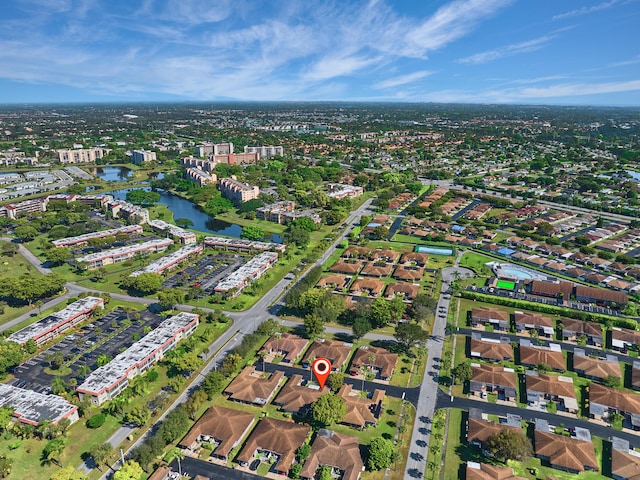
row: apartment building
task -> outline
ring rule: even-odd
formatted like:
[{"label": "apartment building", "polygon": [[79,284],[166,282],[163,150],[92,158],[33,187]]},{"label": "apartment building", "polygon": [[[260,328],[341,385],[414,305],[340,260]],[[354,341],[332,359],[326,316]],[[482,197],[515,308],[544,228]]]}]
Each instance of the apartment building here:
[{"label": "apartment building", "polygon": [[131,156],[131,160],[133,164],[139,165],[148,162],[153,162],[157,161],[157,157],[156,152],[147,150],[133,150]]},{"label": "apartment building", "polygon": [[47,198],[41,198],[39,199],[34,199],[10,204],[0,207],[0,217],[7,217],[13,219],[36,212],[46,212],[48,202]]},{"label": "apartment building", "polygon": [[86,263],[88,269],[94,269],[111,264],[123,262],[133,258],[138,254],[147,254],[159,252],[166,250],[168,246],[174,243],[172,239],[154,239],[143,243],[125,246],[94,253],[76,258],[76,262],[81,263]]},{"label": "apartment building", "polygon": [[362,195],[364,191],[363,187],[356,186],[344,184],[333,183],[328,185],[329,191],[327,195],[331,198],[341,199],[346,198],[355,198]]},{"label": "apartment building", "polygon": [[282,201],[276,203],[264,206],[256,209],[256,218],[280,224],[285,224],[291,221],[306,217],[314,221],[314,223],[321,223],[321,218],[316,212],[295,212],[295,202],[291,201]]},{"label": "apartment building", "polygon": [[263,275],[278,259],[278,254],[274,252],[264,252],[249,260],[246,264],[242,266],[225,278],[219,281],[214,290],[217,292],[226,294],[232,292],[236,295],[242,291],[245,287]]},{"label": "apartment building", "polygon": [[122,227],[111,229],[94,232],[72,237],[67,237],[52,241],[52,244],[56,247],[64,247],[77,246],[86,244],[89,240],[114,236],[121,234],[131,235],[135,234],[139,235],[143,233],[143,228],[139,225],[128,225]]},{"label": "apartment building", "polygon": [[197,327],[199,322],[199,315],[185,312],[184,311],[164,321],[154,330],[119,354],[110,362],[91,373],[77,389],[81,399],[89,398],[92,403],[99,405],[116,397],[128,384],[130,380],[144,373],[156,363],[162,359],[167,352],[175,347],[179,341],[191,335]]},{"label": "apartment building", "polygon": [[104,308],[104,300],[99,297],[86,297],[72,303],[62,310],[51,314],[39,321],[28,326],[9,336],[6,340],[15,342],[22,345],[30,340],[34,340],[36,345],[40,345],[56,337],[67,330],[89,318],[94,311],[99,308]]},{"label": "apartment building", "polygon": [[219,183],[219,187],[223,197],[232,201],[235,205],[239,205],[244,202],[258,198],[260,192],[258,186],[248,185],[250,184],[238,181],[235,177],[221,179]]},{"label": "apartment building", "polygon": [[155,230],[158,231],[163,232],[177,240],[182,244],[187,245],[196,243],[196,234],[180,227],[170,224],[161,220],[154,220],[147,223]]},{"label": "apartment building", "polygon": [[0,407],[10,407],[13,411],[12,416],[22,423],[36,426],[43,421],[50,421],[52,425],[57,425],[62,418],[67,418],[72,424],[79,419],[78,408],[62,397],[55,395],[41,393],[7,384],[0,384]]},{"label": "apartment building", "polygon": [[233,143],[229,142],[227,143],[222,143],[218,144],[212,143],[204,143],[200,145],[196,146],[196,154],[201,157],[206,157],[212,155],[229,155],[234,153],[234,147]]},{"label": "apartment building", "polygon": [[244,146],[244,153],[249,154],[258,154],[260,159],[267,159],[276,156],[284,156],[284,150],[282,146]]},{"label": "apartment building", "polygon": [[144,224],[149,222],[150,219],[148,210],[139,206],[120,200],[109,201],[106,207],[111,213],[114,218],[121,218],[132,223]]},{"label": "apartment building", "polygon": [[211,236],[212,237],[206,237],[204,243],[211,248],[223,248],[226,250],[233,250],[249,252],[257,250],[260,251],[269,251],[273,250],[282,252],[286,250],[286,245],[269,242],[254,241],[236,238],[232,238]]},{"label": "apartment building", "polygon": [[187,178],[197,183],[201,186],[203,186],[217,183],[217,175],[213,173],[210,174],[203,170],[199,168],[195,167],[190,167],[186,169],[186,174]]},{"label": "apartment building", "polygon": [[61,164],[89,163],[94,163],[99,159],[104,158],[105,150],[101,148],[92,148],[86,149],[81,148],[77,149],[62,149],[58,150],[58,158]]},{"label": "apartment building", "polygon": [[156,260],[141,270],[135,271],[129,276],[135,277],[145,273],[153,273],[160,274],[192,256],[195,256],[202,252],[204,246],[192,244],[184,247],[163,257]]}]

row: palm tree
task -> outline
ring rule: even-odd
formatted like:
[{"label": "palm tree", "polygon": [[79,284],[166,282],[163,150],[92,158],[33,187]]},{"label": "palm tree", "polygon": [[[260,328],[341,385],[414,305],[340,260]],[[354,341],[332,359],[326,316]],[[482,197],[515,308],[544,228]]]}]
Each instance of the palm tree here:
[{"label": "palm tree", "polygon": [[181,460],[185,458],[185,456],[182,450],[183,449],[177,448],[179,447],[175,447],[170,451],[170,456],[177,460],[178,464],[179,472],[179,478],[182,478],[181,461]]},{"label": "palm tree", "polygon": [[42,439],[47,439],[50,437],[51,431],[52,421],[48,419],[44,419],[39,422],[36,428],[36,434]]}]

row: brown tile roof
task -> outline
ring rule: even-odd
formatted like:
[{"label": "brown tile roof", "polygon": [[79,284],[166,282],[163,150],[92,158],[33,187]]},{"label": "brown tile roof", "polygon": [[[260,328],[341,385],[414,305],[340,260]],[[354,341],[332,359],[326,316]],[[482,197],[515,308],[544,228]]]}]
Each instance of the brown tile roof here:
[{"label": "brown tile roof", "polygon": [[316,286],[320,287],[333,286],[335,285],[338,288],[344,288],[348,283],[350,277],[340,274],[331,274],[333,275],[328,275],[320,279]]},{"label": "brown tile roof", "polygon": [[180,445],[188,448],[202,435],[207,435],[213,437],[219,444],[214,452],[216,455],[227,457],[230,452],[255,420],[255,416],[252,414],[214,405],[208,409],[205,413],[193,426],[180,442]]},{"label": "brown tile roof", "polygon": [[419,292],[420,286],[409,283],[403,282],[401,283],[392,283],[388,284],[385,293],[387,297],[392,298],[396,296],[399,293],[408,299],[411,300],[415,298]]},{"label": "brown tile roof", "polygon": [[336,261],[336,263],[328,270],[335,272],[351,274],[357,273],[357,272],[364,263],[362,260],[359,260],[347,262],[342,258]]},{"label": "brown tile roof", "polygon": [[[380,377],[390,377],[395,369],[398,359],[398,355],[390,352],[384,348],[371,346],[362,346],[357,349],[353,357],[350,370],[353,374],[357,374],[362,364],[363,365],[372,366],[379,370],[380,370]],[[368,360],[370,356],[373,356],[373,361]]]},{"label": "brown tile roof", "polygon": [[352,395],[352,385],[348,384],[344,384],[340,389],[337,395],[341,397],[345,402],[347,412],[343,418],[342,423],[363,427],[370,423],[375,425],[382,408],[382,403],[385,396],[385,390],[376,389],[371,399]]},{"label": "brown tile roof", "polygon": [[497,309],[493,308],[481,307],[473,308],[471,314],[473,319],[478,319],[482,320],[487,319],[495,319],[505,321],[509,321],[509,315],[507,312]]},{"label": "brown tile roof", "polygon": [[301,385],[303,379],[302,375],[294,374],[280,391],[273,403],[280,405],[284,411],[297,412],[313,403],[323,394],[329,393],[328,387],[325,387],[321,390],[307,387]]},{"label": "brown tile roof", "polygon": [[310,341],[293,334],[285,333],[279,335],[274,335],[264,344],[263,349],[270,353],[280,353],[284,354],[284,359],[290,362],[294,362]]},{"label": "brown tile roof", "polygon": [[309,456],[305,462],[301,474],[302,477],[313,478],[318,467],[326,465],[336,467],[344,471],[342,480],[357,480],[363,468],[363,462],[360,453],[360,448],[357,437],[325,430],[318,433],[312,445],[312,448]]},{"label": "brown tile roof", "polygon": [[361,292],[366,290],[370,292],[370,294],[376,296],[380,294],[386,285],[381,281],[376,279],[370,278],[358,278],[350,285],[350,292],[355,293]]},{"label": "brown tile roof", "polygon": [[484,448],[489,438],[493,435],[499,433],[504,430],[510,430],[522,433],[522,429],[512,426],[472,418],[468,418],[467,437],[467,442],[479,442]]},{"label": "brown tile roof", "polygon": [[519,323],[529,325],[534,325],[540,327],[553,327],[553,320],[550,318],[537,313],[531,313],[515,312],[514,315],[515,323],[518,324]]},{"label": "brown tile roof", "polygon": [[618,362],[607,362],[609,361],[578,355],[574,355],[573,360],[574,370],[584,371],[585,376],[593,377],[601,379],[605,379],[609,376],[620,378],[622,378],[622,371]]},{"label": "brown tile roof", "polygon": [[245,367],[228,386],[223,393],[229,394],[230,399],[238,401],[263,405],[267,403],[277,388],[284,375],[283,371],[275,371],[266,378],[262,378],[262,372],[257,371],[254,366],[249,366]]},{"label": "brown tile roof", "polygon": [[350,354],[353,345],[338,341],[325,340],[323,341],[315,340],[307,351],[303,361],[310,364],[312,360],[316,358],[323,357],[328,359],[332,362],[332,366],[334,370],[340,369]]},{"label": "brown tile roof", "polygon": [[172,470],[170,467],[166,466],[159,466],[153,473],[149,478],[148,480],[163,480]]},{"label": "brown tile roof", "polygon": [[346,258],[350,258],[367,257],[371,254],[371,248],[353,246],[346,249],[342,256]]},{"label": "brown tile roof", "polygon": [[[571,398],[576,398],[576,395],[573,382],[566,381],[562,381],[556,376],[539,373],[538,376],[534,375],[526,375],[526,387],[527,391],[533,391],[552,395],[560,397]],[[563,377],[571,379],[570,377]]]},{"label": "brown tile roof", "polygon": [[538,430],[534,430],[535,449],[536,455],[540,455],[548,458],[551,464],[563,467],[575,471],[584,471],[586,466],[599,470],[594,448],[592,443],[546,432]]},{"label": "brown tile roof", "polygon": [[617,340],[624,341],[630,343],[640,344],[640,332],[623,328],[619,329],[615,328],[616,329],[612,329],[612,339]]},{"label": "brown tile roof", "polygon": [[563,324],[563,328],[577,333],[578,334],[582,334],[602,337],[602,328],[600,324],[596,322],[589,322],[578,320],[566,318],[562,318],[561,323]]},{"label": "brown tile roof", "polygon": [[522,477],[516,477],[512,468],[486,464],[482,463],[478,464],[480,468],[475,468],[467,463],[466,472],[466,480],[526,480]]},{"label": "brown tile roof", "polygon": [[565,370],[565,361],[562,352],[558,352],[549,350],[526,346],[520,346],[520,363],[526,365],[534,365],[544,364],[549,366],[555,370]]},{"label": "brown tile roof", "polygon": [[382,259],[389,260],[390,262],[394,262],[400,257],[400,253],[390,249],[377,249],[372,254],[372,259]]},{"label": "brown tile roof", "polygon": [[605,289],[578,285],[576,288],[576,297],[586,297],[595,299],[599,301],[603,301],[614,302],[620,304],[625,304],[628,302],[628,298],[626,294],[621,292]]},{"label": "brown tile roof", "polygon": [[382,277],[389,276],[393,270],[393,264],[389,263],[373,262],[368,262],[363,268],[360,273],[362,275],[367,275],[371,276]]},{"label": "brown tile roof", "polygon": [[427,254],[416,252],[407,252],[402,255],[400,262],[403,263],[412,263],[414,262],[419,265],[425,266],[428,261],[429,256]]},{"label": "brown tile roof", "polygon": [[259,422],[257,426],[250,435],[236,459],[241,462],[249,462],[257,449],[266,450],[278,454],[280,457],[275,469],[279,471],[288,472],[295,458],[295,452],[306,440],[311,430],[310,426],[297,424],[269,418],[264,418]]},{"label": "brown tile roof", "polygon": [[589,385],[589,402],[595,403],[616,409],[627,413],[640,414],[640,394],[633,392],[627,392],[620,390],[607,387],[594,382]]},{"label": "brown tile roof", "polygon": [[483,383],[489,385],[496,385],[517,388],[518,381],[514,371],[506,371],[505,367],[493,365],[482,364],[479,366],[471,366],[472,374],[471,381],[474,382]]},{"label": "brown tile roof", "polygon": [[[513,349],[511,345],[507,343],[503,343],[481,340],[483,339],[477,339],[471,338],[470,347],[471,356],[486,359],[490,359],[498,361],[509,360],[513,360]],[[475,352],[478,355],[474,355]]]},{"label": "brown tile roof", "polygon": [[612,469],[611,473],[619,478],[624,478],[628,480],[640,480],[640,457],[632,454],[615,449],[613,449],[611,463]]},{"label": "brown tile roof", "polygon": [[567,300],[569,299],[573,290],[573,283],[560,281],[559,283],[537,280],[532,280],[530,291],[533,294],[549,296],[557,296],[561,293],[563,294],[563,298]]},{"label": "brown tile roof", "polygon": [[400,280],[417,281],[421,280],[424,275],[424,271],[425,271],[423,267],[408,267],[404,265],[400,265],[394,270],[392,277]]}]

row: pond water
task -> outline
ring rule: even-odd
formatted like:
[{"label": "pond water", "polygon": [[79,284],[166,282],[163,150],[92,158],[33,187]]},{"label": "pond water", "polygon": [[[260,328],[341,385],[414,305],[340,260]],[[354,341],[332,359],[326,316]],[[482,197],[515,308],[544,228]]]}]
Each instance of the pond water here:
[{"label": "pond water", "polygon": [[629,170],[625,170],[625,172],[635,180],[639,182],[640,182],[640,173],[635,171]]},{"label": "pond water", "polygon": [[107,166],[103,167],[99,167],[91,168],[88,170],[93,174],[97,176],[101,179],[105,181],[125,181],[133,174],[132,170],[126,167]]},{"label": "pond water", "polygon": [[[159,203],[167,206],[173,213],[174,219],[181,218],[186,218],[194,222],[192,228],[196,230],[233,237],[240,237],[242,229],[240,225],[219,220],[206,214],[188,200],[164,191],[157,190],[161,197]],[[104,193],[111,195],[116,199],[125,200],[127,192],[133,189],[120,189],[111,191]],[[277,234],[267,234],[266,240],[278,243],[282,243],[282,238]],[[151,187],[143,187],[143,189],[149,191]]]}]

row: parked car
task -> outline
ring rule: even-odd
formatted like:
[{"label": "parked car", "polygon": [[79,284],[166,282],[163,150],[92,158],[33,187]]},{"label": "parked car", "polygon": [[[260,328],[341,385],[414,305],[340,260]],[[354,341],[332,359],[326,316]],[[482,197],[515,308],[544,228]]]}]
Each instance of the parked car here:
[{"label": "parked car", "polygon": [[250,464],[249,469],[252,471],[256,471],[260,465],[261,461],[258,459],[256,459]]}]

